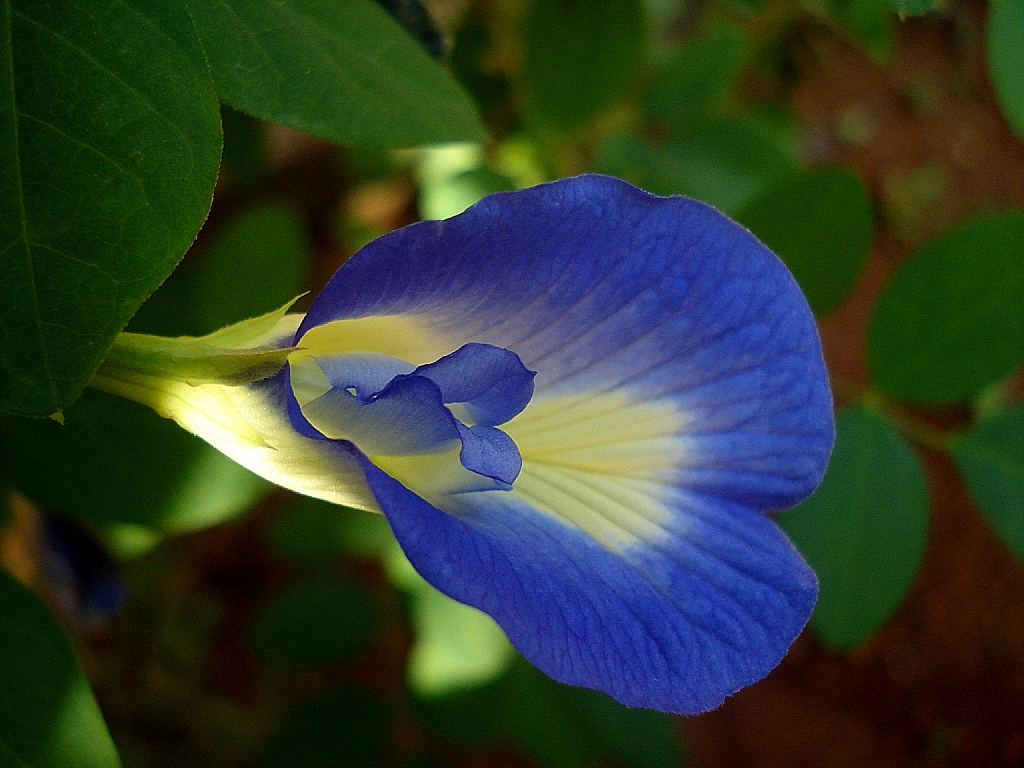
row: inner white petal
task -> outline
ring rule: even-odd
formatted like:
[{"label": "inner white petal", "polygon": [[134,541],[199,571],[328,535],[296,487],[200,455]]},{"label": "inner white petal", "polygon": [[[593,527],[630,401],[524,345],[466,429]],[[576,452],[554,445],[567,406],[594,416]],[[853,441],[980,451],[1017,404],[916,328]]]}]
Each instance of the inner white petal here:
[{"label": "inner white petal", "polygon": [[624,392],[538,397],[522,413],[503,427],[516,442],[523,456],[523,469],[511,492],[537,509],[582,530],[611,551],[621,552],[637,542],[654,543],[667,535],[666,527],[673,524],[674,515],[667,502],[672,495],[672,480],[679,467],[686,462],[687,442],[680,434],[689,419],[673,405],[665,402],[637,401]]}]

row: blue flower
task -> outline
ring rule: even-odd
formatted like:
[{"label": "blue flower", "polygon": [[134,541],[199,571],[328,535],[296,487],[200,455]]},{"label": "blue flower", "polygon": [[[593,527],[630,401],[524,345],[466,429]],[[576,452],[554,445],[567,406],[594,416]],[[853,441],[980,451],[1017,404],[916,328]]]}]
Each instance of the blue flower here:
[{"label": "blue flower", "polygon": [[681,713],[703,712],[771,671],[808,620],[818,591],[815,576],[768,514],[799,502],[813,490],[825,469],[834,435],[830,392],[812,314],[789,272],[753,235],[704,204],[687,199],[654,197],[612,177],[583,176],[486,198],[452,220],[423,222],[392,232],[367,245],[338,270],[304,317],[286,316],[256,339],[222,338],[223,346],[293,345],[286,369],[253,385],[162,386],[160,410],[267,478],[309,495],[384,513],[412,565],[439,590],[492,616],[526,658],[555,680],[603,690],[624,704]]}]

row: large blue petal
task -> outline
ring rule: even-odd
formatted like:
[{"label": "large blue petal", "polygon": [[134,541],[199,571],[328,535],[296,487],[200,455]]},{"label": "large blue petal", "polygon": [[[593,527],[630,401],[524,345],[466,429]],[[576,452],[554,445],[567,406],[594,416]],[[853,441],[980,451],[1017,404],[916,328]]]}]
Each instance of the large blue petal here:
[{"label": "large blue petal", "polygon": [[813,489],[823,473],[833,438],[830,394],[812,315],[787,269],[748,232],[707,206],[684,198],[658,198],[607,176],[582,176],[512,193],[492,195],[453,219],[415,224],[372,241],[342,267],[312,305],[297,335],[332,320],[379,315],[406,315],[450,340],[451,350],[471,341],[512,350],[536,376],[537,396],[571,396],[580,392],[627,392],[630,401],[669,404],[683,415],[677,435],[690,446],[670,482],[760,510],[780,509],[797,502]]},{"label": "large blue petal", "polygon": [[481,609],[496,619],[522,654],[544,672],[558,681],[604,690],[624,704],[680,713],[697,713],[717,706],[726,696],[764,676],[780,659],[809,616],[817,593],[816,578],[774,523],[760,513],[718,500],[676,493],[673,514],[655,543],[637,543],[619,554],[599,545],[591,537],[499,490],[454,498],[443,513],[364,459],[368,482],[410,561],[427,580],[451,597]]}]

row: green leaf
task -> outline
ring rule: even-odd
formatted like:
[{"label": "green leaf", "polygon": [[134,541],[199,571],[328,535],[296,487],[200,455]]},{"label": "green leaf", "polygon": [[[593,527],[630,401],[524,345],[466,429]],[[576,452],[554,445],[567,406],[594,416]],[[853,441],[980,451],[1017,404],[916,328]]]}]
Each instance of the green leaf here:
[{"label": "green leaf", "polygon": [[503,674],[514,657],[512,647],[501,628],[487,615],[469,606],[456,602],[417,577],[419,584],[407,588],[410,593],[414,626],[416,631],[414,643],[409,655],[409,680],[414,691],[425,696],[435,696],[488,682]]},{"label": "green leaf", "polygon": [[937,5],[937,0],[887,0],[889,7],[902,18],[925,15],[935,9]]},{"label": "green leaf", "polygon": [[419,207],[423,218],[441,220],[457,215],[486,195],[500,191],[512,190],[516,187],[510,178],[488,167],[482,147],[474,144],[461,144],[427,149],[419,153],[419,163],[416,170],[416,179],[419,190]]},{"label": "green leaf", "polygon": [[421,703],[424,719],[441,735],[452,741],[472,744],[512,739],[545,768],[586,768],[610,757],[635,768],[676,768],[680,763],[680,749],[671,719],[662,713],[624,707],[602,693],[557,684],[519,658],[503,678],[485,687]]},{"label": "green leaf", "polygon": [[644,95],[643,104],[647,116],[674,126],[682,126],[699,116],[705,108],[723,95],[735,79],[742,53],[743,38],[739,30],[731,25],[720,25],[688,41],[653,78]]},{"label": "green leaf", "polygon": [[120,762],[93,694],[66,637],[42,601],[0,569],[0,603],[3,607],[3,619],[0,623],[0,764],[20,768],[118,768]]},{"label": "green leaf", "polygon": [[733,213],[748,202],[773,180],[794,171],[797,165],[789,149],[768,132],[749,122],[724,118],[698,121],[690,125],[669,144],[664,146],[647,143],[631,135],[621,135],[611,140],[604,148],[600,163],[602,171],[625,179],[653,193],[662,195],[683,194],[706,202],[727,213]]},{"label": "green leaf", "polygon": [[391,725],[391,715],[384,703],[368,694],[352,689],[342,689],[299,705],[290,710],[274,735],[260,764],[266,768],[367,768],[380,765]]},{"label": "green leaf", "polygon": [[1024,362],[1024,212],[1014,211],[966,222],[918,250],[900,266],[877,301],[869,327],[868,360],[874,382],[882,391],[926,406],[942,406],[965,401]]},{"label": "green leaf", "polygon": [[1024,562],[1024,406],[1017,405],[982,420],[956,437],[952,445],[951,452],[975,502],[1008,548]]},{"label": "green leaf", "polygon": [[988,7],[987,36],[987,63],[993,86],[1004,115],[1019,136],[1024,137],[1024,58],[1021,54],[1021,43],[1024,38],[1024,0],[993,0]]},{"label": "green leaf", "polygon": [[269,485],[186,431],[143,406],[90,390],[65,412],[65,424],[0,414],[0,453],[6,457],[0,464],[0,474],[23,494],[45,507],[61,510],[100,523],[128,523],[172,531],[196,529],[218,523],[250,507]]},{"label": "green leaf", "polygon": [[194,238],[209,209],[218,168],[221,142],[218,106],[204,59],[187,12],[174,0],[95,0],[91,2],[8,0],[0,14],[0,148],[0,407],[27,415],[46,415],[66,407],[79,395],[113,339],[150,293],[166,278]]},{"label": "green leaf", "polygon": [[891,12],[885,0],[831,0],[831,5],[839,21],[880,64],[891,60],[895,44]]},{"label": "green leaf", "polygon": [[746,226],[782,259],[794,274],[815,313],[821,315],[835,307],[851,289],[867,256],[872,236],[872,212],[867,192],[858,177],[844,169],[835,168],[813,171],[802,171],[772,184],[737,214],[737,220]]},{"label": "green leaf", "polygon": [[820,596],[810,624],[828,645],[850,649],[872,633],[894,610],[917,571],[923,549],[927,523],[927,493],[923,473],[915,452],[902,440],[887,419],[860,406],[837,415],[837,439],[828,470],[818,491],[802,504],[781,516],[780,522],[817,573],[820,583]]},{"label": "green leaf", "polygon": [[259,117],[335,142],[394,147],[462,140],[482,140],[486,136],[470,102],[451,77],[374,0],[189,0],[188,4],[206,52],[219,96],[231,106]]},{"label": "green leaf", "polygon": [[574,128],[622,96],[632,82],[643,55],[645,43],[645,30],[641,3],[636,0],[533,0],[525,24],[523,39],[525,50],[523,77],[531,106],[546,119],[565,128]]},{"label": "green leaf", "polygon": [[249,644],[257,654],[264,658],[306,667],[349,661],[366,648],[377,627],[376,612],[372,597],[366,588],[354,581],[333,577],[295,584],[273,594],[257,615],[249,631]]}]

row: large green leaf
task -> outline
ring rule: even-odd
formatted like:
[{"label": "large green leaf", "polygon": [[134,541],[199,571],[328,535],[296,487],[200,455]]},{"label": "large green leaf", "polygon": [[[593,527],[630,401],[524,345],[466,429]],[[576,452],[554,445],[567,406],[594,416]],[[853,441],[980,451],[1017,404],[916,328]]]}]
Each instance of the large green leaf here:
[{"label": "large green leaf", "polygon": [[113,339],[146,297],[166,278],[194,238],[209,209],[220,156],[220,123],[215,93],[189,17],[175,0],[5,1],[0,9],[0,274],[0,408],[31,415],[46,415],[66,407],[79,395]]},{"label": "large green leaf", "polygon": [[980,421],[955,439],[952,446],[952,454],[975,502],[1004,542],[1020,559],[1024,561],[1024,406],[1018,405]]},{"label": "large green leaf", "polygon": [[927,525],[927,493],[923,473],[916,455],[881,415],[859,407],[837,416],[837,440],[826,475],[817,492],[802,504],[782,516],[780,522],[817,573],[820,583],[820,597],[810,623],[829,645],[845,648],[855,646],[884,621],[901,599],[919,566]]},{"label": "large green leaf", "polygon": [[867,256],[872,234],[872,212],[867,192],[858,177],[844,169],[833,168],[813,171],[802,171],[772,184],[739,212],[736,217],[782,259],[794,274],[816,314],[824,314],[834,307],[850,290]]},{"label": "large green leaf", "polygon": [[1024,55],[1020,52],[1024,38],[1024,0],[994,0],[989,5],[987,29],[987,60],[993,86],[1005,116],[1018,135],[1024,137]]},{"label": "large green leaf", "polygon": [[900,266],[878,300],[870,323],[868,346],[869,367],[877,387],[892,395],[929,406],[948,405],[968,399],[1024,362],[1024,212],[1014,211],[966,222],[916,252]]},{"label": "large green leaf", "polygon": [[4,607],[0,626],[0,765],[18,768],[118,768],[120,762],[93,694],[63,632],[42,602],[0,569],[0,606]]},{"label": "large green leaf", "polygon": [[632,80],[641,61],[645,40],[642,6],[638,0],[532,0],[524,31],[525,57],[523,75],[532,107],[546,119],[568,128],[575,127],[621,96]]},{"label": "large green leaf", "polygon": [[410,146],[457,140],[482,140],[485,135],[471,103],[449,75],[374,0],[189,0],[188,4],[203,43],[219,96],[236,109],[336,142],[380,146]]}]

